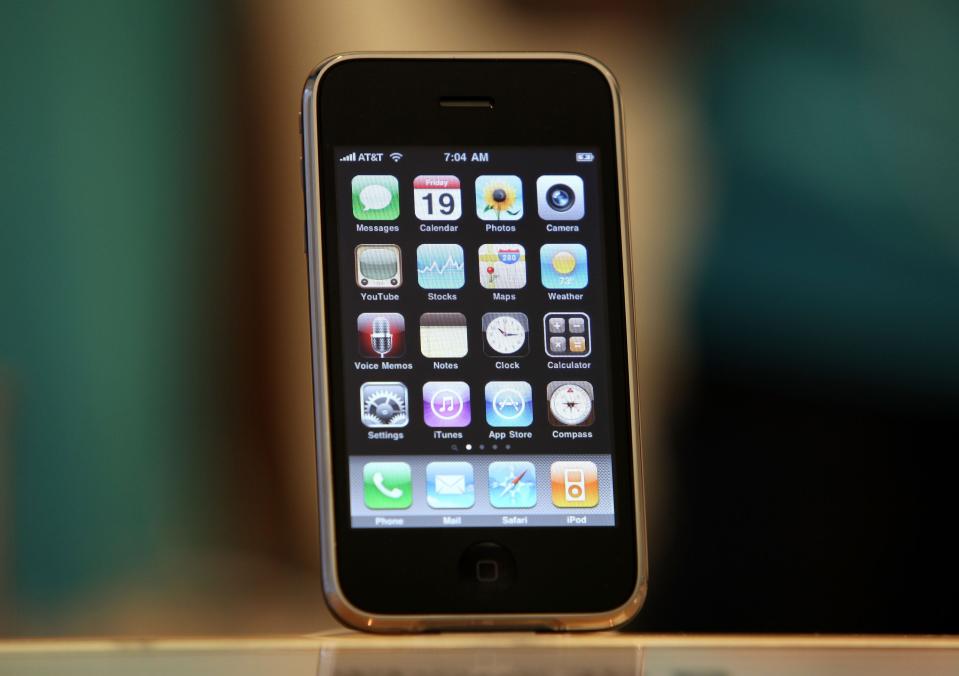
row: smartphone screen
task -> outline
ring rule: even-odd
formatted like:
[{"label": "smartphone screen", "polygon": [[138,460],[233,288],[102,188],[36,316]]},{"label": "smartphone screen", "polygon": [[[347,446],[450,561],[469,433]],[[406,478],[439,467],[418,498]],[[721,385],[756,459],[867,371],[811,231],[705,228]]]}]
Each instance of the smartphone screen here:
[{"label": "smartphone screen", "polygon": [[354,616],[353,625],[390,615],[539,614],[546,626],[562,615],[635,607],[644,583],[638,464],[638,421],[633,388],[616,98],[607,75],[581,59],[360,57],[338,62],[307,86],[304,107],[308,233],[321,506],[324,510],[324,572],[335,593],[370,615]]},{"label": "smartphone screen", "polygon": [[615,520],[609,374],[610,333],[604,291],[608,287],[598,147],[409,146],[335,146],[337,253],[342,292],[335,323],[346,352],[337,364],[345,398],[345,442],[349,465],[350,524],[355,528],[493,528],[614,526]]}]

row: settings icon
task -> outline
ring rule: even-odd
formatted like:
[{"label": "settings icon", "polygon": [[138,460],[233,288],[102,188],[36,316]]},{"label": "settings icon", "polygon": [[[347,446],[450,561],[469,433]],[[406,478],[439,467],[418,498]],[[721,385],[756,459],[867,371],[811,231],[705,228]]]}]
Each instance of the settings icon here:
[{"label": "settings icon", "polygon": [[371,428],[394,428],[405,427],[408,423],[408,390],[404,384],[399,382],[367,382],[361,386],[361,417],[364,425]]}]

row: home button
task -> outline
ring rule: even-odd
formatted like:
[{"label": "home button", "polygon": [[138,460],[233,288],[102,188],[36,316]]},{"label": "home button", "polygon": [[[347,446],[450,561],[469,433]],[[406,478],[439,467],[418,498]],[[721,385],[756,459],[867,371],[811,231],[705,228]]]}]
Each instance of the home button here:
[{"label": "home button", "polygon": [[481,559],[476,562],[476,579],[480,582],[496,582],[499,578],[499,569],[498,562],[494,559]]},{"label": "home button", "polygon": [[512,584],[515,577],[516,566],[512,554],[504,546],[491,542],[482,542],[470,546],[461,557],[459,564],[459,577],[462,582],[480,591],[490,591],[508,589]]}]

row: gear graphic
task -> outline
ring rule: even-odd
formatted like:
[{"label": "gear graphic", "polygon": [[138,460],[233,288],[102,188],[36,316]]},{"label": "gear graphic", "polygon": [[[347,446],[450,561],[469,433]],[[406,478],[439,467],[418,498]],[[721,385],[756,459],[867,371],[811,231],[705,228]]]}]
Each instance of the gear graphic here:
[{"label": "gear graphic", "polygon": [[392,391],[384,389],[374,391],[368,395],[364,401],[363,413],[364,421],[376,426],[387,427],[401,427],[406,425],[408,421],[405,400]]}]

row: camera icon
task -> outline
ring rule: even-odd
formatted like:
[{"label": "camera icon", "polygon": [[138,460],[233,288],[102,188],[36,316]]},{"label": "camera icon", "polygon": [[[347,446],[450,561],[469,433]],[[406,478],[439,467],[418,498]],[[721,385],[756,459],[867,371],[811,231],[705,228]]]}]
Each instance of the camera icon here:
[{"label": "camera icon", "polygon": [[548,220],[578,220],[583,218],[585,211],[585,202],[583,182],[581,177],[574,175],[545,175],[539,177],[536,182],[537,194],[538,214],[541,219]]}]

